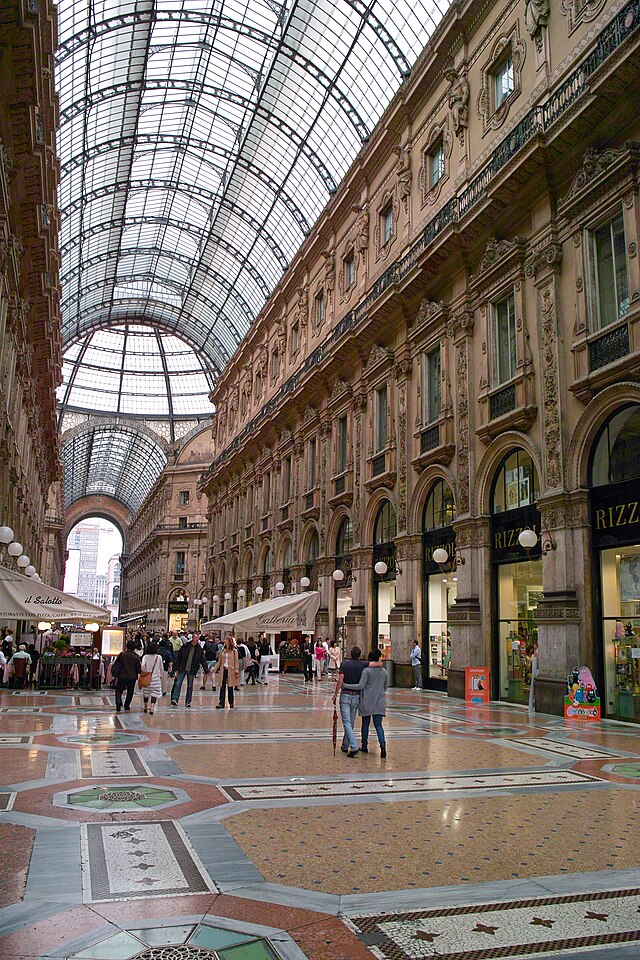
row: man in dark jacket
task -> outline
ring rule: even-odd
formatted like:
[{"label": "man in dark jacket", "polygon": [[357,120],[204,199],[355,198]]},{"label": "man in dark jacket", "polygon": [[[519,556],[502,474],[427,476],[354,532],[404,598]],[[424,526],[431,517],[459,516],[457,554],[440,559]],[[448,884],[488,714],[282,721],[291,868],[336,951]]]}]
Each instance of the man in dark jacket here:
[{"label": "man in dark jacket", "polygon": [[177,675],[173,685],[171,696],[171,704],[177,707],[185,675],[187,680],[187,690],[185,702],[185,707],[190,708],[192,698],[194,679],[201,667],[206,680],[209,671],[203,647],[199,644],[197,635],[194,635],[189,643],[184,644],[175,656],[173,667]]},{"label": "man in dark jacket", "polygon": [[313,653],[314,647],[310,636],[306,635],[302,644],[302,656],[304,676],[304,683],[311,683],[313,675]]},{"label": "man in dark jacket", "polygon": [[135,652],[135,641],[129,640],[126,645],[126,649],[117,657],[111,672],[117,672],[115,692],[116,713],[122,712],[122,692],[127,689],[124,705],[125,711],[129,711],[138,675],[141,671],[140,659]]}]

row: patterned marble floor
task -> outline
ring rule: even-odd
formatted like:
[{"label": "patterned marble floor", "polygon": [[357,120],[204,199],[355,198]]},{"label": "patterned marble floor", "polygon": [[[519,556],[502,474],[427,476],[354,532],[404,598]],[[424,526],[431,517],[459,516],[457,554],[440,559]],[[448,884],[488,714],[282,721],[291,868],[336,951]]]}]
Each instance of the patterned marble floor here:
[{"label": "patterned marble floor", "polygon": [[469,707],[436,693],[390,690],[387,721],[388,757],[382,759],[374,735],[367,753],[352,759],[333,751],[331,686],[325,681],[310,688],[291,676],[240,691],[234,711],[218,711],[211,690],[195,692],[192,709],[170,707],[165,698],[153,717],[143,714],[138,697],[129,713],[115,716],[108,691],[90,694],[0,691],[0,960],[131,960],[145,956],[231,960],[471,960],[526,956],[615,960],[640,960],[640,727],[606,722],[582,727],[508,706]]}]

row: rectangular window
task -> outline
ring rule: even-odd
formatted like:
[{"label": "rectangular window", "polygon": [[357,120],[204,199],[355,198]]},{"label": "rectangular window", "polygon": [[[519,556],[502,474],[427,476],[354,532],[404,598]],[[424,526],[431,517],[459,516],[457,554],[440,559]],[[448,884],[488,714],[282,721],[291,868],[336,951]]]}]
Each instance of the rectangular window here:
[{"label": "rectangular window", "polygon": [[425,424],[434,421],[439,417],[441,409],[441,359],[440,346],[422,356],[422,420]]},{"label": "rectangular window", "polygon": [[388,401],[387,385],[377,389],[375,393],[375,431],[374,442],[375,452],[380,452],[386,447],[388,434],[387,429]]},{"label": "rectangular window", "polygon": [[183,490],[179,492],[179,505],[184,506],[188,505],[190,501],[190,492],[187,490]]},{"label": "rectangular window", "polygon": [[515,305],[514,293],[493,304],[493,321],[494,325],[493,334],[494,380],[495,386],[508,382],[515,376],[517,363],[516,334]]},{"label": "rectangular window", "polygon": [[513,60],[511,55],[495,69],[493,76],[494,84],[494,108],[497,109],[508,97],[514,90],[514,81]]},{"label": "rectangular window", "polygon": [[185,551],[177,551],[175,558],[175,574],[178,576],[184,576],[185,570]]},{"label": "rectangular window", "polygon": [[288,503],[291,498],[291,457],[287,457],[283,463],[283,502],[284,504]]},{"label": "rectangular window", "polygon": [[291,343],[292,353],[295,354],[298,352],[300,344],[299,326],[297,323],[293,325],[291,335]]},{"label": "rectangular window", "polygon": [[270,482],[271,478],[270,473],[266,473],[263,478],[263,514],[267,514],[270,510],[271,486]]},{"label": "rectangular window", "polygon": [[316,326],[320,326],[324,323],[325,311],[324,293],[320,292],[315,299],[315,318]]},{"label": "rectangular window", "polygon": [[628,280],[623,216],[620,212],[615,218],[600,226],[592,232],[592,255],[595,269],[593,279],[597,327],[602,328],[625,316],[629,306]]},{"label": "rectangular window", "polygon": [[348,422],[346,416],[341,416],[338,421],[337,450],[337,472],[341,473],[345,471],[347,466],[348,440]]},{"label": "rectangular window", "polygon": [[441,139],[429,155],[430,183],[430,187],[434,187],[438,183],[445,173],[445,164],[444,145]]},{"label": "rectangular window", "polygon": [[390,205],[385,208],[381,214],[381,227],[382,245],[387,244],[393,237],[393,207]]},{"label": "rectangular window", "polygon": [[178,518],[178,528],[181,529],[186,529],[187,527],[187,517],[183,516]]},{"label": "rectangular window", "polygon": [[316,439],[314,438],[309,441],[308,451],[309,481],[308,489],[311,489],[315,487],[317,478],[317,472],[316,453],[317,455]]},{"label": "rectangular window", "polygon": [[355,283],[355,258],[353,253],[350,253],[345,260],[344,266],[345,272],[345,281],[346,289],[350,289]]}]

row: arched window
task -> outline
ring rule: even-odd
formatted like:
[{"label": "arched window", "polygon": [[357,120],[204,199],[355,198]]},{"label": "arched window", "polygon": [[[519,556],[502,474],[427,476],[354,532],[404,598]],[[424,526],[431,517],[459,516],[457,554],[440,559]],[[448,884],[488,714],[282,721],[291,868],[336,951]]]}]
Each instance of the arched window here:
[{"label": "arched window", "polygon": [[271,572],[271,549],[268,547],[265,553],[264,560],[263,571],[265,575]]},{"label": "arched window", "polygon": [[635,404],[626,407],[611,416],[602,429],[592,454],[590,474],[590,486],[596,487],[640,478],[640,405]]},{"label": "arched window", "polygon": [[426,502],[423,517],[423,530],[434,530],[451,526],[456,517],[455,502],[450,488],[443,479],[438,479],[432,487]]},{"label": "arched window", "polygon": [[245,555],[245,562],[244,566],[245,574],[245,579],[250,579],[253,575],[253,553],[249,550]]},{"label": "arched window", "polygon": [[283,556],[283,568],[287,569],[291,567],[293,562],[293,555],[292,544],[290,540],[287,540],[286,548],[285,548]]},{"label": "arched window", "polygon": [[351,519],[346,516],[342,519],[336,539],[336,556],[342,556],[347,555],[351,553],[353,546],[353,529]]},{"label": "arched window", "polygon": [[397,532],[395,511],[390,501],[385,500],[378,513],[375,524],[374,533],[374,545],[390,542],[395,538]]},{"label": "arched window", "polygon": [[220,585],[224,584],[226,581],[226,568],[224,562],[222,562],[220,566],[220,575],[219,573],[220,578],[219,581]]},{"label": "arched window", "polygon": [[317,531],[314,530],[309,538],[306,553],[306,562],[312,564],[315,562],[319,554],[319,539]]},{"label": "arched window", "polygon": [[492,499],[492,513],[496,514],[532,505],[538,497],[538,481],[534,464],[529,454],[520,448],[509,453],[503,460],[496,474],[494,481]]}]

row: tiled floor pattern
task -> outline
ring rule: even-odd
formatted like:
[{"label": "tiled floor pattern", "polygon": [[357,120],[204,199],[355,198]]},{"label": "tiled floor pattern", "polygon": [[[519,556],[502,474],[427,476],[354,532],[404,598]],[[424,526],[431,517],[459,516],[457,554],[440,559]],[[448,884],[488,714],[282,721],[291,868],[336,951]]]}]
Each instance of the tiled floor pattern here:
[{"label": "tiled floor pattern", "polygon": [[[114,715],[109,694],[0,692],[0,871],[0,960],[32,960],[43,956],[84,960],[131,960],[170,947],[178,958],[219,956],[226,960],[372,960],[525,956],[538,952],[571,960],[582,947],[606,951],[606,960],[639,960],[640,893],[640,729],[607,723],[575,728],[556,719],[502,706],[471,708],[438,694],[390,690],[387,719],[389,756],[383,761],[374,740],[370,753],[350,760],[331,746],[331,684],[303,685],[296,677],[271,678],[268,688],[244,688],[234,711],[216,711],[213,693],[196,690],[191,711],[161,702],[154,717],[142,715],[138,696],[130,713]],[[625,945],[638,955],[618,953]]]},{"label": "tiled floor pattern", "polygon": [[543,898],[439,910],[419,911],[385,916],[369,915],[348,918],[348,926],[383,960],[415,960],[436,956],[442,960],[473,960],[537,954],[560,948],[575,956],[581,947],[640,941],[637,917],[640,907],[639,891],[631,890],[584,896]]},{"label": "tiled floor pattern", "polygon": [[268,881],[330,893],[359,894],[418,887],[437,887],[541,876],[638,867],[640,836],[640,796],[623,789],[581,790],[560,794],[546,792],[482,797],[360,804],[354,807],[332,806],[271,809],[268,818],[260,816],[260,831],[255,831],[256,815],[253,811],[228,818],[225,825]]}]

